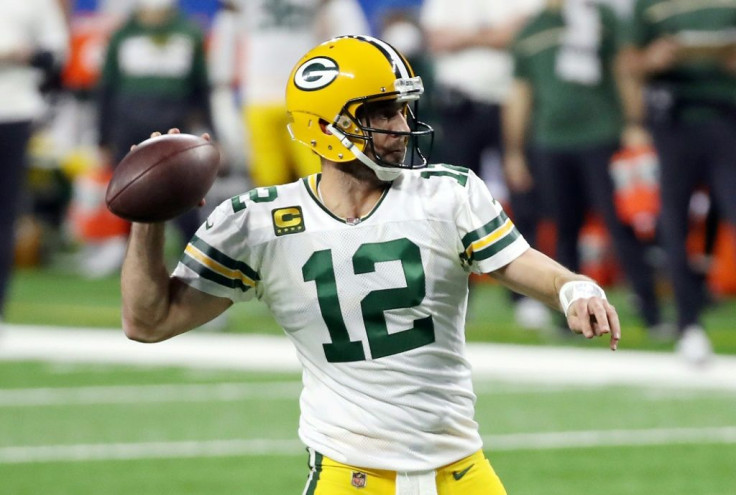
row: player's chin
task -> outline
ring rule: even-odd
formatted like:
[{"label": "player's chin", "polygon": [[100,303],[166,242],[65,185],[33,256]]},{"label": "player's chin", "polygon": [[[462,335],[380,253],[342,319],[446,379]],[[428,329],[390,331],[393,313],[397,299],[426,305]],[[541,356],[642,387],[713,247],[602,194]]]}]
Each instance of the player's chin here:
[{"label": "player's chin", "polygon": [[389,163],[395,166],[401,166],[404,161],[406,153],[406,147],[401,149],[395,149],[387,151],[384,155],[380,156],[384,162]]}]

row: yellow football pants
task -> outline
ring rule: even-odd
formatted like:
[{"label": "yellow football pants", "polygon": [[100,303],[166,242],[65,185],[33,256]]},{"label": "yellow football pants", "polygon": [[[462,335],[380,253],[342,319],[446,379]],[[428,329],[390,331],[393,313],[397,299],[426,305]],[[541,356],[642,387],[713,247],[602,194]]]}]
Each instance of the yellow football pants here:
[{"label": "yellow football pants", "polygon": [[292,140],[286,126],[288,122],[285,105],[257,105],[246,107],[244,111],[244,119],[250,135],[249,141],[250,147],[250,175],[254,186],[261,187],[284,184],[315,173],[320,171],[320,158],[306,146],[296,141]]},{"label": "yellow football pants", "polygon": [[[318,453],[311,453],[310,458],[310,475],[303,495],[395,495],[397,473],[393,471],[364,469],[339,463]],[[435,476],[438,495],[506,495],[505,488],[481,450],[467,457],[437,470]]]}]

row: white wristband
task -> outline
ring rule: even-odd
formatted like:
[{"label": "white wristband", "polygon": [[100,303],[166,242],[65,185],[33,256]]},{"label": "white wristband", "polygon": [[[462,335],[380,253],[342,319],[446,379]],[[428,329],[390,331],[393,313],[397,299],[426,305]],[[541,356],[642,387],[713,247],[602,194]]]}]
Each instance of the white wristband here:
[{"label": "white wristband", "polygon": [[573,302],[582,298],[599,297],[606,300],[606,295],[603,289],[595,283],[587,281],[572,281],[564,284],[559,291],[559,298],[563,312],[567,316],[568,311]]}]

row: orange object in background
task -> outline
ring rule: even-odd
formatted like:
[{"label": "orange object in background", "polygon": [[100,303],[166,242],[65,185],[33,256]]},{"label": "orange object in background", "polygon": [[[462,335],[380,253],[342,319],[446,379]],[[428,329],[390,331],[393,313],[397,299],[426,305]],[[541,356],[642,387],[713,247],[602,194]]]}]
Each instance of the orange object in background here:
[{"label": "orange object in background", "polygon": [[650,241],[655,237],[657,220],[660,210],[659,184],[658,180],[659,170],[659,163],[655,150],[651,147],[645,147],[625,148],[616,153],[611,160],[610,170],[614,183],[614,200],[617,212],[622,222],[631,226],[636,234],[641,240]]},{"label": "orange object in background", "polygon": [[75,16],[71,19],[70,32],[70,53],[62,73],[62,80],[65,87],[74,90],[92,90],[98,80],[108,41],[112,33],[121,22],[121,16],[97,13],[92,14]]},{"label": "orange object in background", "polygon": [[619,269],[613,252],[610,236],[604,223],[598,216],[590,214],[587,218],[579,234],[578,242],[580,257],[580,272],[593,279],[602,286],[610,286],[616,283],[619,277]]},{"label": "orange object in background", "polygon": [[707,279],[709,286],[714,293],[720,295],[736,295],[736,226],[724,222],[719,225],[713,250],[713,260],[708,273]]},{"label": "orange object in background", "polygon": [[76,179],[74,186],[74,193],[69,212],[71,229],[75,237],[79,240],[85,242],[106,240],[115,237],[127,236],[130,228],[130,223],[116,216],[109,211],[105,203],[105,195],[108,184],[112,176],[112,170],[108,167],[92,168]]}]

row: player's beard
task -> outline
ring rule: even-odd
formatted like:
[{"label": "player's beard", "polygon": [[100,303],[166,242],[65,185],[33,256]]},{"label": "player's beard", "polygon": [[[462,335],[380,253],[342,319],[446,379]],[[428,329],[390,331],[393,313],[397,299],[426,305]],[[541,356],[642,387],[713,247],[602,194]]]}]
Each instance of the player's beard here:
[{"label": "player's beard", "polygon": [[[394,168],[398,170],[404,169],[403,163],[406,157],[407,149],[408,137],[405,137],[391,143],[384,143],[382,152],[378,150],[374,141],[370,140],[368,145],[365,150],[365,154],[376,164],[388,170]],[[385,184],[389,184],[392,182],[379,180],[379,183]],[[371,173],[375,175],[375,172],[370,169],[370,167],[364,166]]]},{"label": "player's beard", "polygon": [[336,168],[348,176],[358,181],[382,188],[391,184],[391,181],[384,181],[379,179],[373,170],[358,160],[350,162],[335,163]]}]

